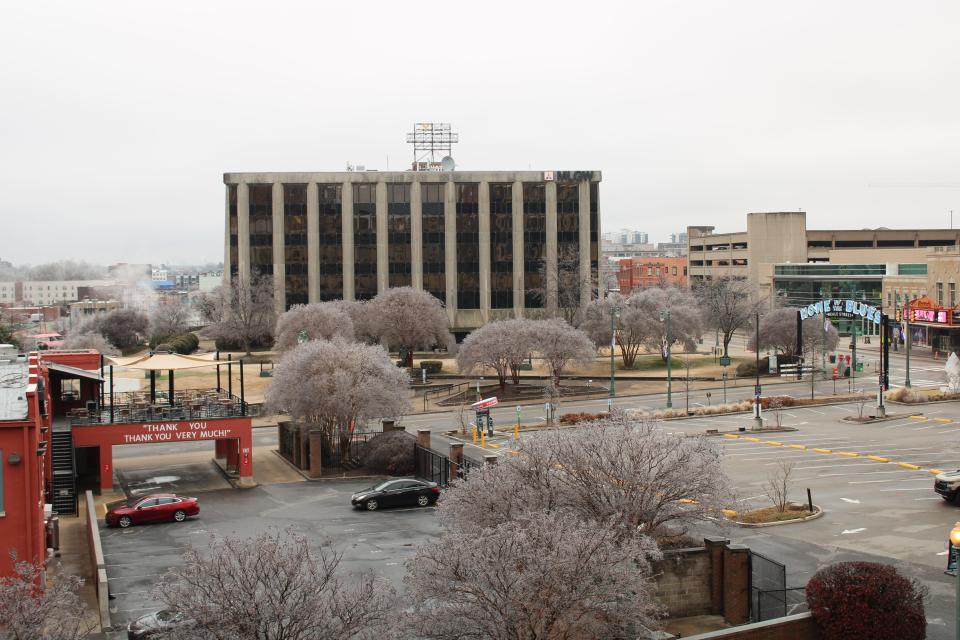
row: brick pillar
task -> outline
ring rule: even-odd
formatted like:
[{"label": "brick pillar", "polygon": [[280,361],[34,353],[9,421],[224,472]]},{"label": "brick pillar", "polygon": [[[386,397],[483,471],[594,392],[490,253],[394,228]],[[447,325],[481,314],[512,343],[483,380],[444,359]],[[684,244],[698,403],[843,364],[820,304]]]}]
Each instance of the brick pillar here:
[{"label": "brick pillar", "polygon": [[750,565],[749,548],[743,545],[731,544],[725,547],[723,563],[724,567],[723,584],[723,614],[726,621],[732,625],[744,624],[749,621],[749,591]]},{"label": "brick pillar", "polygon": [[418,429],[417,434],[417,442],[421,447],[429,449],[431,445],[431,431],[428,429]]},{"label": "brick pillar", "polygon": [[395,429],[395,421],[393,420],[384,419],[382,422],[382,430],[384,433],[392,431]]},{"label": "brick pillar", "polygon": [[717,536],[711,536],[704,539],[705,546],[710,558],[710,582],[711,604],[711,614],[718,615],[723,613],[724,563],[724,552],[725,546],[729,543],[728,539]]},{"label": "brick pillar", "polygon": [[450,479],[459,478],[459,471],[462,466],[463,456],[463,444],[458,443],[449,445],[450,473]]},{"label": "brick pillar", "polygon": [[322,448],[322,432],[319,430],[311,430],[308,437],[309,445],[309,456],[308,475],[312,478],[320,477],[322,474],[322,464],[321,460]]}]

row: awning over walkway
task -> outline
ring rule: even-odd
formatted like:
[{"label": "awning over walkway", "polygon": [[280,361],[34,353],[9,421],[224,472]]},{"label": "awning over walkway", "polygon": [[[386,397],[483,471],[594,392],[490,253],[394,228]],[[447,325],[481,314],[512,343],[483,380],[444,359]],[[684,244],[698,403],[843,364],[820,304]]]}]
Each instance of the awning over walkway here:
[{"label": "awning over walkway", "polygon": [[48,363],[47,366],[49,370],[58,372],[73,378],[82,378],[92,380],[103,383],[103,378],[98,371],[83,369],[57,363]]},{"label": "awning over walkway", "polygon": [[228,361],[224,360],[216,361],[175,354],[168,354],[164,353],[143,357],[131,362],[120,363],[116,360],[127,360],[125,359],[109,358],[115,363],[128,369],[162,371],[171,371],[237,363],[237,361]]}]

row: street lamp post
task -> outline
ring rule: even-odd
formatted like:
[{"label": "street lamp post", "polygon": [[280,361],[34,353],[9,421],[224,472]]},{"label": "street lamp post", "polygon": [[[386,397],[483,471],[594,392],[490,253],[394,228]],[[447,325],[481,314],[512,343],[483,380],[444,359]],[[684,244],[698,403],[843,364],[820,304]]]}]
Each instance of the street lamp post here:
[{"label": "street lamp post", "polygon": [[610,323],[611,332],[610,353],[610,375],[609,398],[615,397],[615,365],[616,327],[616,320],[619,316],[621,310],[619,306],[613,306],[610,311],[611,320]]},{"label": "street lamp post", "polygon": [[660,311],[660,321],[665,322],[666,334],[667,380],[668,381],[666,408],[672,408],[672,374],[671,351],[671,313],[669,309]]},{"label": "street lamp post", "polygon": [[754,418],[756,427],[762,430],[761,401],[761,391],[759,373],[759,309],[755,313],[755,360],[756,370],[755,393],[755,413]]},{"label": "street lamp post", "polygon": [[911,388],[910,372],[910,353],[912,338],[912,334],[909,321],[910,319],[910,307],[909,303],[904,317],[906,330],[905,343],[906,350],[905,355],[905,366],[906,370],[905,375],[905,388]]}]

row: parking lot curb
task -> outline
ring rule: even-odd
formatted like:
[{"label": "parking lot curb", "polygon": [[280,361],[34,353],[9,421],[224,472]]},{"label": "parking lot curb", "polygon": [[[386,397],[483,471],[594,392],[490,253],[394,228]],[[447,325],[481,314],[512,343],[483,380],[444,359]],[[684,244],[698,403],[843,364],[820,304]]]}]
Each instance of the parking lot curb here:
[{"label": "parking lot curb", "polygon": [[767,527],[805,522],[819,518],[823,516],[825,512],[819,505],[813,505],[816,511],[812,515],[801,518],[797,518],[783,521],[764,523],[744,523],[736,521],[733,521],[735,525],[745,528],[763,528]]},{"label": "parking lot curb", "polygon": [[866,420],[862,420],[849,416],[845,416],[838,421],[847,424],[858,424],[867,425],[875,423],[903,419],[909,417],[914,417],[906,414],[890,414],[884,417],[880,417],[868,416]]}]

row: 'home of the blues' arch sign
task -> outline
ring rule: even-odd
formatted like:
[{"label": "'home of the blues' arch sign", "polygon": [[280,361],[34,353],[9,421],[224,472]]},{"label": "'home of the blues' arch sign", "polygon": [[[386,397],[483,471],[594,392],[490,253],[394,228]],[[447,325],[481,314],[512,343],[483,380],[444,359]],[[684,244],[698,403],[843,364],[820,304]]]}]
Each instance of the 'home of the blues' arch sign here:
[{"label": "'home of the blues' arch sign", "polygon": [[824,315],[831,317],[853,318],[858,316],[879,324],[881,320],[881,311],[870,305],[852,300],[834,299],[826,299],[800,308],[801,320],[817,315]]}]

